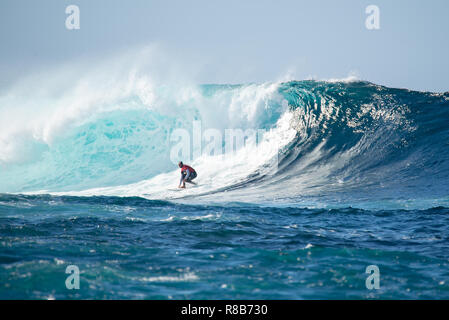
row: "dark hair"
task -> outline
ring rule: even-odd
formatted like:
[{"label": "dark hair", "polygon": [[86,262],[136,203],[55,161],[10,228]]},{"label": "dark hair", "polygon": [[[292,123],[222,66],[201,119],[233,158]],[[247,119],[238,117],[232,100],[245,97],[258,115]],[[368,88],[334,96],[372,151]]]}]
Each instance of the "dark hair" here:
[{"label": "dark hair", "polygon": [[183,163],[182,161],[181,161],[179,161],[178,166],[181,165],[182,167]]}]

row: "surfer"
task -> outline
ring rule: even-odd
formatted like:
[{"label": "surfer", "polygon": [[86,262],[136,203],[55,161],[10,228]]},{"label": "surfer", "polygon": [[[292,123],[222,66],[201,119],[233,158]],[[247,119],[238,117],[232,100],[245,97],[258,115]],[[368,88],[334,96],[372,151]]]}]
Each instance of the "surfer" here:
[{"label": "surfer", "polygon": [[178,187],[179,188],[185,188],[185,182],[195,184],[197,184],[191,181],[197,177],[197,174],[195,170],[191,167],[187,165],[183,164],[183,163],[181,160],[178,164],[179,168],[181,168],[181,176],[180,183]]}]

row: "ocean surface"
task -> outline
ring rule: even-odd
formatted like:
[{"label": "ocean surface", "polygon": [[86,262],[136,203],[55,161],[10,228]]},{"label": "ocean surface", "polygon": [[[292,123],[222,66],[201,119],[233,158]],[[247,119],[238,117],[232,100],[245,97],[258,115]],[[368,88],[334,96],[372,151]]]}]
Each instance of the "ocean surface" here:
[{"label": "ocean surface", "polygon": [[[138,82],[121,91],[81,88],[51,96],[40,92],[31,102],[16,92],[0,93],[0,299],[449,299],[449,93],[420,92],[386,87],[363,81],[292,81],[241,85],[152,86]],[[186,190],[178,191],[179,171],[176,164],[181,159],[198,171],[197,186],[188,185]],[[67,289],[68,265],[79,269],[80,289]],[[378,266],[379,289],[368,289],[366,267]],[[247,131],[242,146],[225,139],[230,129]],[[190,139],[181,140],[186,132]]]}]

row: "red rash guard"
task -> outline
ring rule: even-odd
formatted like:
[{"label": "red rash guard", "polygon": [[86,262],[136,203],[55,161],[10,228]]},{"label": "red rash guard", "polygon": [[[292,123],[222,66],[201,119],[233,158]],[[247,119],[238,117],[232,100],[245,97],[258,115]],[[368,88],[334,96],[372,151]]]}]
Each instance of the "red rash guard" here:
[{"label": "red rash guard", "polygon": [[185,172],[187,169],[191,172],[195,172],[195,170],[191,167],[187,165],[183,165],[183,167],[181,169],[181,173]]}]

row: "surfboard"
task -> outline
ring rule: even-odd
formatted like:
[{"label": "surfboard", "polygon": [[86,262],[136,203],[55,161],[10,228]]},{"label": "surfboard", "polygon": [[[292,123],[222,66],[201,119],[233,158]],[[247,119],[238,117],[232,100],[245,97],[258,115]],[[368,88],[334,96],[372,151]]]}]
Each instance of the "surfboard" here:
[{"label": "surfboard", "polygon": [[192,184],[188,186],[185,188],[175,188],[177,189],[172,188],[166,189],[169,191],[181,191],[186,189],[190,189],[193,188],[198,187],[198,184],[196,183],[194,184]]}]

